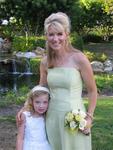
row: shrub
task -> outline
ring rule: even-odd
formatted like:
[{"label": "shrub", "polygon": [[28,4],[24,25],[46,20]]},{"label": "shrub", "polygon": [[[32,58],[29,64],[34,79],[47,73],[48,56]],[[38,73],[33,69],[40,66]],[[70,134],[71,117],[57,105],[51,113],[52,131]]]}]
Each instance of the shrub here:
[{"label": "shrub", "polygon": [[75,33],[72,33],[70,38],[72,45],[76,48],[81,50],[82,52],[83,48],[83,42],[82,37],[77,34],[77,32],[73,32]]},{"label": "shrub", "polygon": [[34,58],[30,59],[31,72],[34,73],[39,74],[40,63],[41,59],[39,58]]},{"label": "shrub", "polygon": [[103,40],[101,36],[102,35],[99,35],[90,33],[87,35],[85,35],[82,37],[84,42],[87,43],[87,42],[91,42],[98,43],[103,42]]},{"label": "shrub", "polygon": [[32,36],[27,38],[24,36],[15,36],[13,40],[12,47],[13,51],[22,51],[23,52],[30,51],[34,50],[37,46],[40,47],[44,48],[45,46],[45,41],[44,36],[38,36],[40,37]]},{"label": "shrub", "polygon": [[103,62],[105,62],[107,59],[108,58],[106,54],[103,53],[99,54],[101,53],[97,54],[96,55],[96,60]]},{"label": "shrub", "polygon": [[97,88],[100,93],[104,93],[104,91],[111,92],[113,91],[113,75],[103,74],[99,75],[95,75],[95,77]]},{"label": "shrub", "polygon": [[94,60],[95,60],[95,54],[92,52],[85,50],[84,51],[85,56],[86,55],[90,62]]},{"label": "shrub", "polygon": [[86,55],[90,62],[94,61],[98,61],[105,62],[108,58],[108,56],[106,54],[102,53],[96,53],[85,50],[84,51],[85,56]]},{"label": "shrub", "polygon": [[45,48],[45,37],[44,36],[40,36],[38,37],[37,38],[36,45],[40,47]]}]

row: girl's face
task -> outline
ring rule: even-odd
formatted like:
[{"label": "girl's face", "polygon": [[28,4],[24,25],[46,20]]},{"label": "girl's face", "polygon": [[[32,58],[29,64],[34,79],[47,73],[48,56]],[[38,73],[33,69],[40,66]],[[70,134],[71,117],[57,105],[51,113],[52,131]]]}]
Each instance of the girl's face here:
[{"label": "girl's face", "polygon": [[36,96],[33,100],[33,104],[35,112],[35,113],[40,115],[45,113],[47,111],[48,105],[48,95],[46,94],[42,94],[44,95],[41,95],[37,97]]},{"label": "girl's face", "polygon": [[67,38],[67,34],[63,31],[58,31],[51,26],[48,28],[48,31],[46,35],[49,47],[52,47],[50,48],[56,51],[64,49],[65,47],[66,42]]}]

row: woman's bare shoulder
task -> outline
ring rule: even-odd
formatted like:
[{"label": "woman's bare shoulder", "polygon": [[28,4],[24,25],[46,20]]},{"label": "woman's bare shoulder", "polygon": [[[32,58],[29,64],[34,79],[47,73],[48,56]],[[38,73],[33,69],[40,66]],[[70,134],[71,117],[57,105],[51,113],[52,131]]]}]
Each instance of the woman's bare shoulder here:
[{"label": "woman's bare shoulder", "polygon": [[47,56],[45,56],[41,59],[41,63],[46,64],[47,64]]},{"label": "woman's bare shoulder", "polygon": [[42,58],[41,61],[41,65],[45,66],[46,68],[48,65],[47,60],[47,56],[46,56]]},{"label": "woman's bare shoulder", "polygon": [[79,62],[83,62],[87,60],[87,58],[84,53],[79,50],[75,49],[74,53],[73,54],[74,59],[78,62],[81,63]]}]

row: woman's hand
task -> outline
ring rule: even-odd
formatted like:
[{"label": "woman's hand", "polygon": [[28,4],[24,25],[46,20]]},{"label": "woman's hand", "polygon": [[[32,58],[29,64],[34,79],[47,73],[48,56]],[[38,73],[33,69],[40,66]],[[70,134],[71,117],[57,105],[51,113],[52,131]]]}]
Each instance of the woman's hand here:
[{"label": "woman's hand", "polygon": [[23,120],[21,116],[24,110],[24,108],[23,108],[17,113],[16,118],[16,123],[17,127],[21,125],[23,121]]},{"label": "woman's hand", "polygon": [[92,123],[92,118],[88,116],[86,118],[87,124],[85,128],[82,132],[86,135],[89,135],[91,131]]}]

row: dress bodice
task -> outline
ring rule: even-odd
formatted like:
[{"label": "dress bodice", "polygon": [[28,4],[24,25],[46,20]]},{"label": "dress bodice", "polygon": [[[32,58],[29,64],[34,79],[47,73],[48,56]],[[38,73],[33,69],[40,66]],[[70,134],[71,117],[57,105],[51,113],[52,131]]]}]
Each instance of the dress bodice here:
[{"label": "dress bodice", "polygon": [[[55,104],[57,106],[56,109],[69,109],[69,105],[70,107],[70,109],[81,107],[80,108],[84,105],[82,105],[82,97],[81,99],[82,92],[82,80],[80,72],[75,68],[74,68],[57,67],[50,69],[48,69],[48,74],[47,78],[48,82],[48,87],[49,85],[51,95],[50,96],[52,100],[50,102],[50,107],[51,109],[55,107],[51,106]],[[75,102],[76,100],[76,104]]]}]

